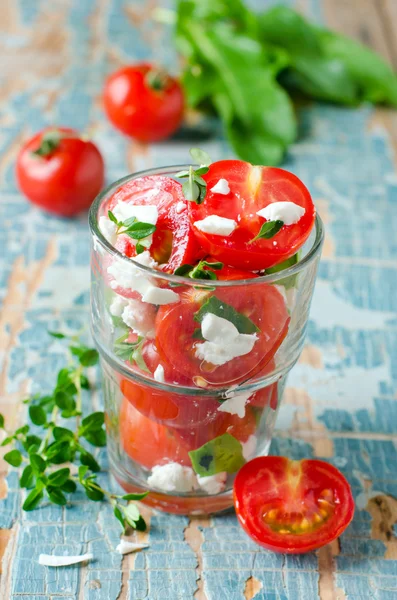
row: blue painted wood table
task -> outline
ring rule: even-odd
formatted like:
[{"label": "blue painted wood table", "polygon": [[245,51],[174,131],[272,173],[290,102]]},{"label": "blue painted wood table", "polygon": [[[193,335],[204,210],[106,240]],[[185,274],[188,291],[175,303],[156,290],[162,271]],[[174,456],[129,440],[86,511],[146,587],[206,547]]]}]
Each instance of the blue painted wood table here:
[{"label": "blue painted wood table", "polygon": [[[309,186],[328,230],[308,332],[306,349],[292,373],[279,416],[272,451],[294,457],[322,457],[341,468],[352,485],[357,506],[354,522],[339,540],[315,553],[303,556],[282,556],[261,550],[248,540],[232,515],[204,519],[169,516],[144,509],[151,530],[136,537],[150,542],[149,550],[123,558],[114,552],[120,530],[104,504],[86,502],[83,497],[63,508],[48,504],[30,513],[22,513],[16,472],[8,472],[4,460],[0,465],[0,553],[2,557],[1,600],[78,600],[146,600],[311,600],[362,599],[391,600],[397,598],[397,453],[396,449],[397,419],[397,174],[392,152],[397,138],[396,115],[373,111],[368,107],[352,110],[316,105],[301,111],[302,139],[292,147],[283,166],[297,173]],[[11,427],[24,419],[21,401],[28,391],[48,390],[65,357],[62,346],[55,340],[49,344],[47,329],[78,328],[88,322],[89,272],[87,217],[68,222],[44,214],[31,207],[16,191],[13,172],[14,159],[23,138],[51,122],[90,130],[106,157],[108,181],[114,180],[136,169],[185,162],[190,142],[175,141],[148,147],[139,146],[115,133],[104,118],[99,101],[104,74],[128,60],[152,57],[172,66],[175,54],[165,31],[148,19],[155,2],[112,0],[59,0],[55,1],[3,0],[0,4],[2,71],[0,126],[0,249],[0,350],[1,354],[0,407]],[[306,1],[300,7],[316,19],[364,40],[391,60],[397,58],[393,29],[396,25],[396,6],[391,0]],[[53,569],[37,565],[38,554],[92,551],[96,559],[85,566]],[[214,159],[231,155],[226,143],[218,136],[202,144]],[[100,394],[93,394],[94,407],[100,404]]]}]

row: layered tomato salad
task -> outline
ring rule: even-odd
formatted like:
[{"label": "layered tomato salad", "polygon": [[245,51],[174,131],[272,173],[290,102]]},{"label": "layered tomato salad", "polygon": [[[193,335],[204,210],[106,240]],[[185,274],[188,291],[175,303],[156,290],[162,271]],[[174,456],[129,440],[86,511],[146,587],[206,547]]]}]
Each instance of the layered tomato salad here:
[{"label": "layered tomato salad", "polygon": [[[289,332],[299,276],[296,267],[300,260],[300,250],[308,239],[315,223],[315,210],[309,191],[296,176],[282,169],[256,166],[237,160],[210,161],[205,153],[196,151],[199,167],[191,167],[172,176],[148,175],[131,179],[119,187],[101,206],[98,225],[108,248],[101,270],[106,290],[107,318],[111,324],[113,351],[123,368],[115,374],[122,400],[119,408],[118,427],[123,452],[145,473],[148,487],[167,493],[220,494],[231,482],[234,475],[243,464],[262,450],[260,440],[267,414],[276,412],[281,392],[277,371],[277,352]],[[286,275],[272,282],[268,275],[282,272]]]}]

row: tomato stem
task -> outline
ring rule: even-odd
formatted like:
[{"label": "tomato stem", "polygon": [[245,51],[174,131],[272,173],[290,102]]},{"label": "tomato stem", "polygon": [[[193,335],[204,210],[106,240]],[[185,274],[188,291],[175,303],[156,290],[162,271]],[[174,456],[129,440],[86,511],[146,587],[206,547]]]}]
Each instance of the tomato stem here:
[{"label": "tomato stem", "polygon": [[146,74],[145,79],[148,86],[154,90],[158,91],[162,91],[167,87],[168,83],[168,76],[166,72],[161,68],[154,68],[149,70]]},{"label": "tomato stem", "polygon": [[60,143],[62,137],[62,133],[58,130],[49,130],[43,134],[40,143],[40,145],[31,153],[37,156],[44,157],[49,155],[53,153],[58,147]]}]

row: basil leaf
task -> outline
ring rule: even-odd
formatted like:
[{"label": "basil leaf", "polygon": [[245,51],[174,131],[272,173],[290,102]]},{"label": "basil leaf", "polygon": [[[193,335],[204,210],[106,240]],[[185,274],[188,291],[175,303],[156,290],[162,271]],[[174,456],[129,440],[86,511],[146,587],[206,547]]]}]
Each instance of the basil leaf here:
[{"label": "basil leaf", "polygon": [[22,463],[22,455],[20,451],[16,449],[14,449],[4,455],[4,460],[11,465],[15,467],[19,467]]},{"label": "basil leaf", "polygon": [[53,428],[53,436],[56,441],[67,440],[71,440],[74,438],[74,434],[71,430],[61,427],[57,426]]},{"label": "basil leaf", "polygon": [[137,255],[141,254],[142,253],[146,250],[145,246],[144,246],[139,242],[137,242],[135,248]]},{"label": "basil leaf", "polygon": [[[279,272],[284,270],[298,263],[299,257],[299,253],[296,254],[279,264],[269,268],[265,269],[265,274],[270,274]],[[276,282],[276,285],[281,285],[288,289],[294,288],[297,280],[298,274],[296,274],[285,278],[281,279]]]},{"label": "basil leaf", "polygon": [[66,335],[60,332],[48,331],[48,334],[53,337],[59,339],[63,339],[67,337]]},{"label": "basil leaf", "polygon": [[156,226],[148,223],[137,222],[132,225],[128,227],[128,229],[122,231],[122,233],[127,235],[133,239],[140,240],[145,238],[154,233],[156,229]]},{"label": "basil leaf", "polygon": [[29,416],[31,420],[34,425],[40,426],[45,424],[47,420],[46,413],[42,407],[38,405],[32,405],[30,406],[29,407]]},{"label": "basil leaf", "polygon": [[192,180],[190,178],[182,184],[182,190],[185,198],[189,201],[194,201],[194,202],[198,199],[200,195],[200,191],[199,187],[196,182]]},{"label": "basil leaf", "polygon": [[96,365],[98,363],[99,357],[98,351],[94,349],[88,349],[82,353],[79,357],[79,361],[82,366],[88,367]]},{"label": "basil leaf", "polygon": [[184,264],[179,267],[174,271],[174,275],[181,276],[183,276],[189,273],[193,268],[193,266],[188,264]]},{"label": "basil leaf", "polygon": [[33,473],[36,475],[41,475],[46,470],[47,464],[45,460],[38,454],[34,453],[33,453],[31,454],[30,454],[29,458]]},{"label": "basil leaf", "polygon": [[209,476],[221,472],[234,473],[240,469],[245,462],[242,452],[242,446],[240,442],[230,434],[226,433],[205,444],[201,447],[188,453],[190,457],[194,471],[200,476]]},{"label": "basil leaf", "polygon": [[118,221],[113,212],[109,210],[108,211],[108,216],[109,220],[113,222],[114,224],[118,225]]},{"label": "basil leaf", "polygon": [[67,481],[60,486],[62,490],[63,491],[67,493],[72,493],[76,491],[77,487],[77,486],[74,480],[70,479],[67,480]]},{"label": "basil leaf", "polygon": [[262,238],[267,239],[271,239],[280,231],[284,224],[280,219],[275,221],[267,221],[263,223],[259,232],[249,243],[251,243],[257,240]]},{"label": "basil leaf", "polygon": [[127,494],[122,496],[122,499],[130,501],[139,501],[145,498],[149,493],[149,491],[145,491],[147,492],[139,493],[133,493]]},{"label": "basil leaf", "polygon": [[118,506],[115,506],[114,509],[113,513],[114,515],[120,523],[123,529],[124,532],[126,528],[125,525],[125,520]]},{"label": "basil leaf", "polygon": [[211,296],[201,307],[195,314],[194,320],[201,323],[204,317],[207,313],[211,313],[226,319],[235,325],[240,334],[252,334],[260,331],[259,329],[252,320],[243,314],[237,311],[231,306],[220,300],[215,296]]},{"label": "basil leaf", "polygon": [[208,153],[203,150],[199,148],[191,148],[189,152],[194,162],[200,165],[208,167],[212,162],[211,158],[208,154]]},{"label": "basil leaf", "polygon": [[48,485],[55,486],[60,486],[64,485],[69,478],[70,474],[70,469],[68,468],[62,468],[56,471],[55,471],[48,476]]},{"label": "basil leaf", "polygon": [[19,481],[21,489],[22,488],[31,488],[34,483],[35,478],[33,472],[31,465],[27,465],[24,469],[21,476]]},{"label": "basil leaf", "polygon": [[28,495],[25,500],[22,506],[22,510],[28,511],[32,510],[37,507],[43,498],[44,494],[41,485],[35,487]]},{"label": "basil leaf", "polygon": [[66,505],[67,501],[66,497],[64,495],[60,489],[54,488],[48,485],[47,489],[47,493],[50,501],[55,504],[62,506]]},{"label": "basil leaf", "polygon": [[94,472],[98,472],[101,470],[100,466],[92,454],[86,451],[80,453],[80,460],[82,465],[86,465],[90,470]]}]

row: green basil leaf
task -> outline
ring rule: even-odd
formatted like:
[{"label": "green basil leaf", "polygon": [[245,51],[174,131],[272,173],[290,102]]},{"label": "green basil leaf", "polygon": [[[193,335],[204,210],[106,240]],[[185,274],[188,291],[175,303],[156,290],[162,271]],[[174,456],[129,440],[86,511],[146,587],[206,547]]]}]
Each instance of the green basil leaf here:
[{"label": "green basil leaf", "polygon": [[24,469],[21,476],[19,481],[21,489],[22,488],[30,488],[33,486],[35,478],[33,472],[31,465],[27,465]]},{"label": "green basil leaf", "polygon": [[183,276],[189,273],[193,268],[193,266],[188,264],[184,264],[174,270],[174,275],[181,276]]},{"label": "green basil leaf", "polygon": [[105,447],[106,445],[106,434],[105,430],[101,429],[101,430],[94,431],[92,432],[88,432],[84,434],[84,438],[92,445],[98,447]]},{"label": "green basil leaf", "polygon": [[139,242],[137,242],[135,248],[137,255],[141,254],[142,253],[146,250],[145,246],[144,246]]},{"label": "green basil leaf", "polygon": [[109,220],[117,225],[118,225],[118,221],[113,212],[109,210],[108,211],[108,216]]},{"label": "green basil leaf", "polygon": [[88,470],[88,466],[82,465],[78,467],[78,473],[79,481],[82,483],[86,474]]},{"label": "green basil leaf", "polygon": [[38,405],[30,405],[29,408],[29,416],[33,424],[39,426],[43,425],[46,423],[47,419],[45,410],[40,406]]},{"label": "green basil leaf", "polygon": [[31,463],[32,470],[35,475],[39,475],[43,473],[46,470],[47,464],[46,462],[39,454],[33,453],[29,455],[30,465]]},{"label": "green basil leaf", "polygon": [[101,491],[91,487],[88,486],[90,485],[86,485],[85,488],[85,492],[87,496],[90,500],[96,501],[100,501],[104,499],[104,493]]},{"label": "green basil leaf", "polygon": [[90,390],[90,384],[88,378],[83,374],[81,374],[80,379],[80,385],[82,389]]},{"label": "green basil leaf", "polygon": [[[265,274],[271,274],[279,272],[284,270],[298,263],[299,259],[299,253],[296,254],[279,264],[272,267],[270,267],[265,270]],[[275,285],[281,285],[288,289],[295,287],[298,276],[298,274],[295,274],[277,281]]]},{"label": "green basil leaf", "polygon": [[253,321],[243,314],[237,311],[231,306],[220,300],[215,296],[211,296],[201,307],[196,313],[194,317],[194,320],[201,323],[204,317],[207,313],[211,313],[228,320],[235,325],[239,333],[248,334],[252,334],[260,331]]},{"label": "green basil leaf", "polygon": [[1,442],[0,446],[2,447],[7,445],[14,441],[14,436],[8,436]]},{"label": "green basil leaf", "polygon": [[41,486],[37,487],[37,485],[28,495],[25,500],[22,506],[22,510],[28,511],[32,510],[37,507],[43,498],[44,495],[43,490]]},{"label": "green basil leaf", "polygon": [[189,178],[189,179],[182,184],[182,189],[184,196],[186,200],[196,202],[200,195],[200,190],[198,185],[194,181]]},{"label": "green basil leaf", "polygon": [[192,338],[195,339],[202,341],[204,341],[204,338],[202,334],[201,329],[199,326],[197,329],[195,329],[192,335]]},{"label": "green basil leaf", "polygon": [[67,500],[66,498],[60,489],[55,488],[49,487],[47,487],[47,493],[50,501],[55,504],[62,506],[66,505],[67,504]]},{"label": "green basil leaf", "polygon": [[69,429],[57,426],[53,428],[53,436],[56,441],[68,440],[72,440],[74,437],[74,432]]},{"label": "green basil leaf", "polygon": [[82,366],[87,367],[93,366],[97,364],[99,359],[99,355],[97,350],[92,348],[88,349],[79,356],[79,361]]},{"label": "green basil leaf", "polygon": [[101,429],[104,424],[104,411],[98,411],[93,413],[92,413],[83,419],[81,426],[79,431],[92,431],[96,430]]},{"label": "green basil leaf", "polygon": [[41,444],[41,440],[38,436],[32,435],[28,435],[24,441],[22,443],[23,448],[30,454],[30,453],[34,453],[37,451]]},{"label": "green basil leaf", "polygon": [[137,493],[132,493],[124,495],[122,497],[123,500],[134,501],[139,501],[145,498],[149,493],[149,491],[145,491],[147,492]]},{"label": "green basil leaf", "polygon": [[284,225],[283,221],[279,220],[274,221],[267,221],[263,223],[258,234],[249,242],[251,243],[262,238],[266,239],[270,239],[274,237],[281,229]]},{"label": "green basil leaf", "polygon": [[143,517],[140,514],[139,519],[137,519],[134,523],[134,529],[138,531],[146,531],[147,527],[146,523]]},{"label": "green basil leaf", "polygon": [[62,390],[60,390],[55,393],[54,397],[56,405],[61,409],[70,411],[75,410],[76,404],[75,399],[69,394]]},{"label": "green basil leaf", "polygon": [[66,335],[60,332],[50,331],[48,331],[48,334],[53,337],[59,339],[63,339],[67,337]]},{"label": "green basil leaf", "polygon": [[50,462],[54,464],[61,464],[65,462],[71,462],[74,456],[74,451],[72,448],[69,440],[63,440],[61,441],[57,441],[49,445],[45,452],[46,459]]},{"label": "green basil leaf", "polygon": [[4,460],[11,465],[15,467],[19,467],[21,465],[22,461],[22,455],[20,451],[16,449],[14,449],[4,455]]},{"label": "green basil leaf", "polygon": [[95,472],[99,472],[101,469],[100,465],[98,463],[92,454],[86,451],[80,453],[80,460],[82,464],[88,466],[91,471]]},{"label": "green basil leaf", "polygon": [[196,169],[195,170],[195,174],[200,176],[205,174],[208,173],[209,169],[209,167],[205,166],[201,167],[200,167]]},{"label": "green basil leaf", "polygon": [[64,485],[69,478],[70,474],[70,469],[68,468],[62,468],[58,470],[51,473],[48,477],[48,485],[55,486],[55,487]]},{"label": "green basil leaf", "polygon": [[242,452],[242,446],[240,442],[230,434],[226,433],[205,444],[201,447],[189,453],[194,471],[200,476],[209,476],[221,472],[234,473],[240,469],[245,462]]},{"label": "green basil leaf", "polygon": [[114,515],[120,523],[123,529],[124,532],[125,530],[125,520],[118,506],[115,506],[114,509],[113,513]]},{"label": "green basil leaf", "polygon": [[134,504],[129,504],[121,509],[123,514],[123,515],[130,526],[135,527],[135,522],[139,519],[140,515],[138,507]]},{"label": "green basil leaf", "polygon": [[121,233],[124,233],[133,239],[140,240],[145,238],[152,234],[156,231],[156,226],[149,223],[137,222]]},{"label": "green basil leaf", "polygon": [[203,150],[199,148],[190,148],[189,152],[193,160],[196,164],[202,165],[208,167],[212,162],[212,161],[208,153]]},{"label": "green basil leaf", "polygon": [[64,483],[60,486],[61,490],[67,493],[73,493],[76,491],[77,487],[77,486],[74,480],[70,479],[69,479]]},{"label": "green basil leaf", "polygon": [[15,433],[17,435],[25,435],[28,433],[30,429],[29,425],[24,425],[16,430]]}]

